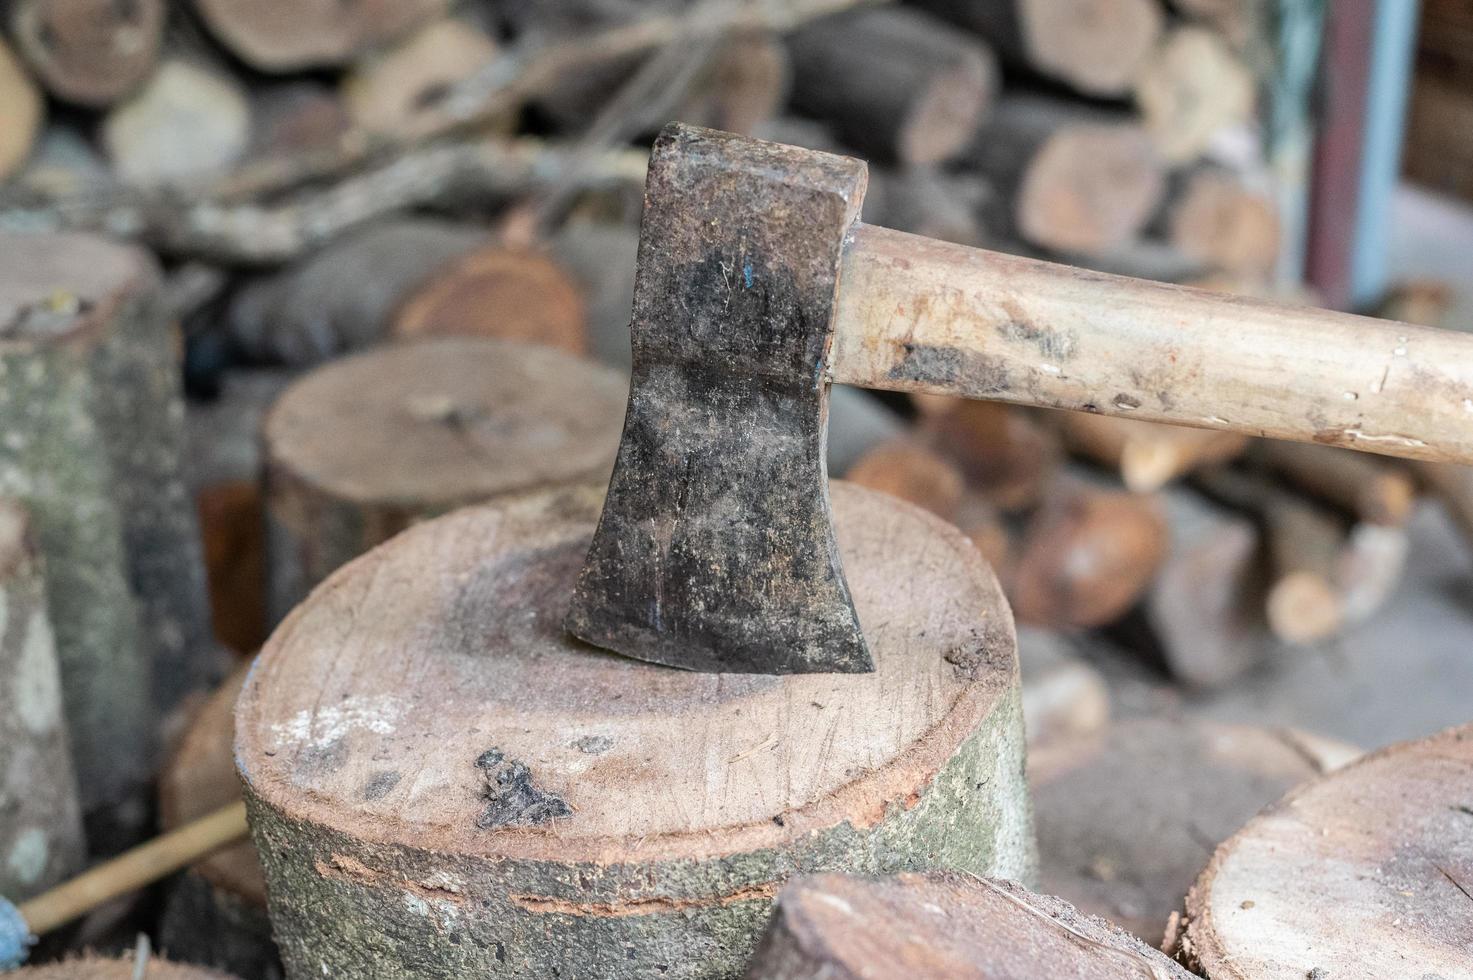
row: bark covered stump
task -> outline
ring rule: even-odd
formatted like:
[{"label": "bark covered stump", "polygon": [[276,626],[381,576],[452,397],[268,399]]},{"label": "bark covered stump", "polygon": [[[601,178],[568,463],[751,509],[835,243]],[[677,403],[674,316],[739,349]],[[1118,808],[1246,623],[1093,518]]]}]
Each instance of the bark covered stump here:
[{"label": "bark covered stump", "polygon": [[628,383],[616,372],[547,347],[485,339],[448,338],[380,348],[321,367],[289,387],[270,411],[263,426],[268,522],[268,615],[274,624],[333,570],[416,521],[468,504],[574,483],[606,486],[617,447]]},{"label": "bark covered stump", "polygon": [[25,510],[12,501],[0,499],[0,896],[15,902],[32,896],[79,869],[86,855],[75,779],[70,758],[63,713],[60,680],[42,573]]},{"label": "bark covered stump", "polygon": [[68,725],[85,809],[130,819],[114,805],[136,796],[151,772],[150,744],[160,711],[207,682],[215,668],[197,518],[180,469],[183,423],[178,333],[164,302],[157,267],[144,252],[85,235],[0,235],[0,415],[6,436],[0,442],[0,494],[12,495],[29,509],[47,569],[49,607],[56,636]]},{"label": "bark covered stump", "polygon": [[[172,886],[161,923],[160,946],[171,957],[261,980],[281,977],[282,969],[270,931],[264,875],[253,844],[246,840],[214,853],[184,873]],[[252,662],[244,661],[197,712],[160,777],[160,816],[164,831],[173,830],[240,799],[242,790],[233,763],[234,709]]]},{"label": "bark covered stump", "polygon": [[237,708],[236,756],[269,886],[273,925],[289,976],[426,977],[708,978],[737,976],[754,948],[781,883],[792,874],[836,870],[870,874],[942,868],[1015,878],[1032,876],[1033,851],[1012,621],[993,576],[960,534],[915,508],[840,482],[832,488],[838,543],[878,669],[872,674],[766,676],[683,672],[607,654],[568,638],[560,626],[596,520],[598,493],[564,490],[510,504],[471,508],[418,526],[339,571],[279,628],[253,671]]}]

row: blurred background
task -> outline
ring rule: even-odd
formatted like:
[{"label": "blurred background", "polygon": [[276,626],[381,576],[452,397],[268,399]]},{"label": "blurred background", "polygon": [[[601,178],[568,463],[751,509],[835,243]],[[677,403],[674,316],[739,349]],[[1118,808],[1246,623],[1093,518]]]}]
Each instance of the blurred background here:
[{"label": "blurred background", "polygon": [[[675,119],[865,158],[872,168],[864,220],[942,239],[1171,283],[1453,328],[1473,326],[1473,3],[1456,0],[440,0],[9,0],[0,34],[0,231],[4,248],[27,249],[20,232],[85,232],[146,248],[162,269],[162,300],[182,328],[186,434],[183,471],[200,522],[214,636],[236,661],[253,653],[286,610],[335,565],[422,516],[506,490],[528,458],[505,448],[516,425],[461,412],[425,360],[342,377],[357,402],[304,387],[353,356],[451,336],[531,342],[625,373],[645,153],[656,131]],[[1040,745],[1140,715],[1303,729],[1366,749],[1468,721],[1473,695],[1473,482],[1465,470],[1136,422],[850,390],[833,392],[830,471],[912,501],[956,525],[991,560],[1020,622],[1030,738]],[[299,489],[325,468],[418,473],[420,484],[351,503],[352,542],[322,546]],[[401,452],[423,434],[383,420],[404,409],[414,422],[464,434],[492,477],[441,493],[434,467]],[[557,398],[559,413],[611,422],[577,430],[611,455],[619,409],[591,382]],[[300,400],[279,434],[261,434],[269,411],[293,391]],[[45,308],[76,313],[89,299],[57,282]],[[198,696],[172,715],[166,743],[188,724]],[[377,389],[404,402],[364,409]]]}]

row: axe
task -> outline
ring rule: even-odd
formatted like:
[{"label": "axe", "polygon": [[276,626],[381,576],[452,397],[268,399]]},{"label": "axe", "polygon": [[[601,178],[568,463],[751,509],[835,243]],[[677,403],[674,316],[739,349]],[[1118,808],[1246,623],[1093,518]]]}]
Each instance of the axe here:
[{"label": "axe", "polygon": [[948,394],[1308,441],[1428,460],[1473,462],[1473,335],[1281,305],[1108,275],[931,240],[858,222],[867,176],[859,160],[674,124],[656,139],[647,176],[632,324],[633,375],[623,435],[604,508],[573,597],[565,627],[585,641],[631,657],[693,670],[766,673],[870,671],[873,666],[841,566],[830,513],[825,454],[828,384]]}]

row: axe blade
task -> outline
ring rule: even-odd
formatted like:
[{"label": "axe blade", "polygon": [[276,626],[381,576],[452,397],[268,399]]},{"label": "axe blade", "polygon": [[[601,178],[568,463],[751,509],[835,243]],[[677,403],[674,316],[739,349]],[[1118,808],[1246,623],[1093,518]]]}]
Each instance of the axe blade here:
[{"label": "axe blade", "polygon": [[623,436],[603,512],[577,585],[565,627],[580,639],[631,657],[692,670],[747,673],[862,672],[874,669],[836,550],[825,458],[827,415],[826,360],[831,342],[833,305],[844,238],[858,216],[867,178],[863,162],[676,124],[666,128],[654,144],[646,187],[632,325],[633,373]]}]

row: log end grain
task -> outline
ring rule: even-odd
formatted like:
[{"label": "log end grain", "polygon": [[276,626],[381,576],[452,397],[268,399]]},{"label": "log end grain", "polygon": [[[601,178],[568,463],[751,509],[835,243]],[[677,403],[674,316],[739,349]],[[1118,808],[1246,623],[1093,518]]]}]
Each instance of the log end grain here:
[{"label": "log end grain", "polygon": [[117,173],[126,180],[137,184],[158,185],[222,171],[245,152],[251,137],[251,109],[242,85],[224,73],[178,57],[164,60],[144,85],[108,113],[101,127],[102,141]]},{"label": "log end grain", "polygon": [[4,114],[4,125],[0,125],[0,181],[4,181],[24,164],[39,136],[44,116],[44,105],[40,92],[7,44],[0,38],[0,109]]},{"label": "log end grain", "polygon": [[465,20],[451,18],[432,22],[385,51],[362,60],[342,82],[343,101],[352,122],[366,133],[393,137],[408,135],[417,121],[435,113],[453,87],[487,66],[497,57],[498,47],[491,37]]},{"label": "log end grain", "polygon": [[1299,980],[1307,976],[1355,980],[1399,976],[1468,977],[1473,938],[1473,816],[1468,797],[1473,781],[1473,729],[1466,726],[1379,751],[1301,787],[1259,815],[1219,847],[1188,898],[1187,951],[1214,980]]},{"label": "log end grain", "polygon": [[10,27],[20,51],[47,88],[61,99],[94,108],[110,105],[139,86],[155,66],[162,43],[167,9],[165,0],[130,0],[126,4],[108,0],[22,0],[11,5]]},{"label": "log end grain", "polygon": [[1143,115],[1144,125],[1163,158],[1176,165],[1199,158],[1220,130],[1250,120],[1253,111],[1256,85],[1252,72],[1232,52],[1217,32],[1189,25],[1174,30],[1143,69],[1135,85],[1135,100]]},{"label": "log end grain", "polygon": [[[238,703],[236,754],[268,880],[276,935],[289,970],[307,974],[441,976],[450,973],[550,975],[555,968],[611,978],[731,975],[753,947],[779,884],[794,871],[846,870],[875,873],[944,867],[1019,878],[1030,874],[1031,831],[1021,784],[1022,734],[1011,620],[994,579],[958,534],[918,509],[839,483],[833,493],[838,540],[878,669],[874,674],[720,675],[672,670],[599,652],[570,639],[559,627],[593,529],[599,495],[562,492],[508,505],[470,508],[414,528],[340,571],[293,613],[268,644]],[[381,938],[371,946],[356,939],[364,929]]]},{"label": "log end grain", "polygon": [[395,37],[449,9],[448,0],[370,0],[350,4],[329,0],[194,0],[194,4],[214,34],[232,51],[254,67],[265,72],[286,72],[311,67],[341,64],[365,50]]},{"label": "log end grain", "polygon": [[1024,173],[1014,208],[1017,227],[1027,240],[1039,246],[1088,255],[1106,252],[1127,242],[1143,228],[1156,209],[1165,192],[1165,177],[1157,152],[1144,130],[1131,124],[1088,124],[1065,127],[1048,140]]}]

